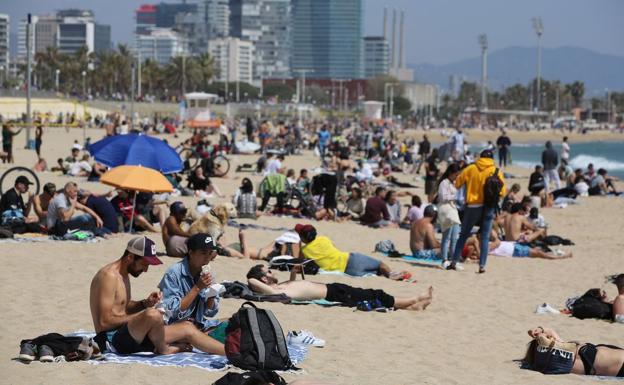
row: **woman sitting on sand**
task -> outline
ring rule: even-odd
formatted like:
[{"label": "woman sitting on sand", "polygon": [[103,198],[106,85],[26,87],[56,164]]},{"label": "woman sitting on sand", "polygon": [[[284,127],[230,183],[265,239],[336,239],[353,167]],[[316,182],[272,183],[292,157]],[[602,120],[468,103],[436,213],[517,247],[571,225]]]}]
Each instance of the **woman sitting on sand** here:
[{"label": "woman sitting on sand", "polygon": [[546,328],[540,326],[527,332],[533,339],[529,345],[526,355],[523,361],[527,368],[547,374],[568,374],[610,376],[624,378],[624,349],[610,345],[595,345],[590,343],[570,342],[564,342],[554,330]]}]

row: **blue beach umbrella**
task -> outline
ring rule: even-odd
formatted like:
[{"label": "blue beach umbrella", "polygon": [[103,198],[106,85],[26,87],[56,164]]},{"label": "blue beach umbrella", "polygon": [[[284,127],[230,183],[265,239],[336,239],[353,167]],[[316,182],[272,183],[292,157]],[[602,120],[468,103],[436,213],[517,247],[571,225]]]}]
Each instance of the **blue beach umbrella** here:
[{"label": "blue beach umbrella", "polygon": [[172,147],[160,139],[144,135],[136,134],[128,134],[114,136],[103,139],[89,146],[88,149],[92,156],[99,162],[111,168],[123,165],[136,165],[151,168],[159,171],[164,174],[178,172],[183,169],[183,164],[180,157]]}]

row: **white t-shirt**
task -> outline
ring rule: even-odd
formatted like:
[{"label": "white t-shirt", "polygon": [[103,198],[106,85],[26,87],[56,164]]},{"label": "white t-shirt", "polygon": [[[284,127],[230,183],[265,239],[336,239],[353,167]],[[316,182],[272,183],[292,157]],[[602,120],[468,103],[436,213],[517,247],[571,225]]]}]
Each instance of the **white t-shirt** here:
[{"label": "white t-shirt", "polygon": [[570,151],[570,147],[568,143],[567,142],[563,142],[562,144],[561,153],[561,159],[566,161],[569,159]]},{"label": "white t-shirt", "polygon": [[515,246],[515,242],[501,241],[500,245],[489,253],[492,255],[507,257],[512,257],[513,255],[514,250]]},{"label": "white t-shirt", "polygon": [[267,165],[265,175],[276,173],[282,168],[282,165],[279,159],[271,159]]},{"label": "white t-shirt", "polygon": [[46,219],[46,224],[49,229],[53,228],[56,223],[60,218],[58,214],[58,209],[66,210],[70,207],[69,202],[64,193],[62,192],[56,195],[50,202],[48,208]]},{"label": "white t-shirt", "polygon": [[79,176],[82,171],[85,171],[89,173],[93,170],[90,164],[86,161],[78,161],[80,162],[75,162],[70,164],[70,167],[68,173],[73,176]]},{"label": "white t-shirt", "polygon": [[424,204],[420,206],[422,207],[412,206],[408,211],[408,212],[407,216],[411,224],[412,223],[424,217],[424,210],[425,206]]}]

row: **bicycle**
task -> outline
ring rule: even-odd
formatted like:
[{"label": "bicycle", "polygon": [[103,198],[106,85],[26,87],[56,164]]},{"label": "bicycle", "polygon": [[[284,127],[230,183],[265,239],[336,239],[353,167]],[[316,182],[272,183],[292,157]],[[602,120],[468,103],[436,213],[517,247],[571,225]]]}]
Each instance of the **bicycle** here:
[{"label": "bicycle", "polygon": [[[210,176],[219,177],[223,177],[229,172],[230,166],[230,160],[223,151],[219,151],[211,153],[210,157],[212,164],[210,172]],[[201,156],[194,148],[184,147],[177,152],[183,161],[184,169],[187,173],[196,168],[200,164],[202,160],[207,159]]]},{"label": "bicycle", "polygon": [[[35,195],[39,194],[40,188],[40,183],[39,179],[35,173],[31,169],[24,167],[18,166],[6,170],[0,178],[0,196],[6,191],[7,191],[14,186],[14,182],[17,177],[26,174],[29,180],[34,181],[35,188],[33,192]],[[9,184],[5,190],[4,185],[5,181],[8,181]],[[9,179],[7,178],[10,174],[14,174],[14,178]]]}]

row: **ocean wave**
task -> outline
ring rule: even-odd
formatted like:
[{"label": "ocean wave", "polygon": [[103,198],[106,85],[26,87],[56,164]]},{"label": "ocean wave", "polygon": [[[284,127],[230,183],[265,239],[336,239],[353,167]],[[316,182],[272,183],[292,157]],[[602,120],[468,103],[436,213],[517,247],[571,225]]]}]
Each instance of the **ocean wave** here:
[{"label": "ocean wave", "polygon": [[621,162],[598,156],[593,156],[584,154],[580,154],[580,155],[573,157],[570,162],[571,167],[576,168],[581,168],[585,169],[590,162],[594,165],[595,169],[602,168],[611,171],[624,170],[624,162]]},{"label": "ocean wave", "polygon": [[512,163],[513,166],[524,168],[534,169],[536,164],[538,164],[538,163],[530,161],[519,161],[513,160]]},{"label": "ocean wave", "polygon": [[532,143],[516,143],[512,144],[512,150],[514,147],[519,148],[523,148],[540,147],[544,147],[544,143],[540,143],[534,142]]}]

